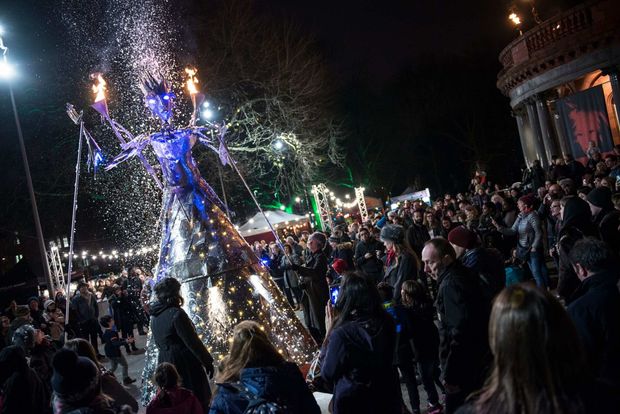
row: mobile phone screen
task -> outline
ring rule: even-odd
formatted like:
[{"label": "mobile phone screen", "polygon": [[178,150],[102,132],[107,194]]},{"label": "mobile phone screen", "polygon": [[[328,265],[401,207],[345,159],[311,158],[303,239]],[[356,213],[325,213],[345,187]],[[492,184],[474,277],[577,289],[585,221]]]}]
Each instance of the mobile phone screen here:
[{"label": "mobile phone screen", "polygon": [[339,293],[340,287],[339,285],[333,285],[335,286],[330,286],[330,300],[332,305],[335,305],[337,301]]}]

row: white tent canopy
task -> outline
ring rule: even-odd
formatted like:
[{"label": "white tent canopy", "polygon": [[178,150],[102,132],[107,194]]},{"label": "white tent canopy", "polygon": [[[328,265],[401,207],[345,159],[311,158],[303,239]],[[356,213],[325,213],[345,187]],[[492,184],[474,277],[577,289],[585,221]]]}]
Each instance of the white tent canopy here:
[{"label": "white tent canopy", "polygon": [[[276,231],[278,227],[299,224],[308,220],[307,217],[288,213],[284,211],[276,210],[272,210],[264,212],[267,218]],[[269,226],[266,221],[264,216],[259,212],[237,229],[243,237],[245,237],[263,233],[270,231]]]}]

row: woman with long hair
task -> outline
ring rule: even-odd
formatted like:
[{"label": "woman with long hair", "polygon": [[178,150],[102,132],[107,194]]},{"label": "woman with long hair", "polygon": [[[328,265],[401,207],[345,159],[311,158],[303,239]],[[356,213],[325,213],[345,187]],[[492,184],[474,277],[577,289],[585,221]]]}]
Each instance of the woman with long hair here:
[{"label": "woman with long hair", "polygon": [[321,350],[321,376],[327,389],[333,393],[332,406],[334,414],[351,413],[383,413],[388,414],[401,412],[401,403],[400,386],[397,373],[393,363],[396,340],[396,328],[391,316],[384,309],[379,294],[375,285],[361,274],[351,273],[343,277],[337,301],[334,307],[335,318]]},{"label": "woman with long hair", "polygon": [[182,379],[182,386],[195,394],[206,412],[211,396],[207,375],[213,376],[213,359],[196,332],[195,328],[188,316],[181,307],[184,301],[180,293],[181,284],[177,279],[170,277],[162,280],[153,287],[157,301],[150,305],[152,338],[158,349],[158,363],[167,362],[175,365]]},{"label": "woman with long hair", "polygon": [[112,406],[119,408],[125,405],[129,406],[136,413],[139,408],[138,403],[134,397],[119,383],[114,374],[106,370],[96,357],[96,353],[89,341],[81,338],[77,338],[66,341],[64,348],[74,351],[78,355],[90,359],[96,365],[100,372],[102,393],[113,400]]},{"label": "woman with long hair", "polygon": [[396,304],[400,303],[401,299],[400,295],[402,283],[406,280],[411,280],[418,279],[421,266],[417,255],[411,246],[416,242],[409,240],[405,241],[405,232],[402,226],[397,225],[387,224],[381,229],[380,240],[384,243],[386,250],[386,254],[384,258],[385,264],[385,271],[383,281],[393,287],[394,291],[394,300]]},{"label": "woman with long hair", "polygon": [[216,380],[218,387],[211,406],[210,414],[244,413],[250,406],[258,412],[269,412],[277,407],[288,413],[311,414],[320,413],[320,409],[308,387],[298,367],[293,363],[287,362],[271,342],[260,325],[253,321],[243,321],[235,326],[229,354],[223,360]]},{"label": "woman with long hair", "polygon": [[489,340],[494,359],[493,369],[485,385],[475,396],[473,401],[459,409],[458,414],[475,413],[533,414],[588,413],[617,412],[618,406],[612,411],[612,398],[604,390],[602,385],[595,385],[586,365],[583,350],[575,329],[562,305],[548,293],[532,285],[521,284],[508,287],[499,294],[494,303],[489,324]]}]

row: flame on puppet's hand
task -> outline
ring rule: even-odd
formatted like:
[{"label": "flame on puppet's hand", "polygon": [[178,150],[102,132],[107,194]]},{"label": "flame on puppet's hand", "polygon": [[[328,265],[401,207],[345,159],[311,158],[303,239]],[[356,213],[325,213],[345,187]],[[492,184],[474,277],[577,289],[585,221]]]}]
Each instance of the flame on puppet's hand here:
[{"label": "flame on puppet's hand", "polygon": [[172,111],[174,104],[175,95],[171,90],[169,83],[162,77],[160,79],[151,73],[147,72],[142,78],[140,82],[140,88],[144,95],[146,105],[156,117],[160,118],[165,124],[171,124],[172,115]]},{"label": "flame on puppet's hand", "polygon": [[190,95],[194,95],[199,92],[198,91],[196,86],[199,82],[196,76],[195,76],[197,72],[197,69],[187,67],[189,68],[185,68],[185,71],[188,76],[186,83],[187,88]]},{"label": "flame on puppet's hand", "polygon": [[98,82],[94,84],[93,83],[92,88],[93,92],[96,96],[94,102],[102,101],[106,99],[105,93],[106,85],[106,81],[102,78],[102,73],[97,72],[90,75],[91,80],[95,80]]}]

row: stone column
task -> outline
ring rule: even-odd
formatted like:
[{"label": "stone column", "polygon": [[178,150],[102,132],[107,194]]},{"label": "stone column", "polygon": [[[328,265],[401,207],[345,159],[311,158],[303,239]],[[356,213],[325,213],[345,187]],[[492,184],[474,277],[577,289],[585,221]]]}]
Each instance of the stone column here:
[{"label": "stone column", "polygon": [[526,119],[525,118],[525,114],[521,111],[513,111],[512,115],[516,120],[522,149],[522,153],[524,158],[526,168],[530,167],[533,161],[529,155],[527,144],[527,140],[525,128]]},{"label": "stone column", "polygon": [[535,98],[535,103],[539,120],[541,136],[546,156],[548,161],[551,162],[553,155],[558,155],[557,146],[556,144],[550,128],[549,115],[545,99],[538,95]]},{"label": "stone column", "polygon": [[548,159],[546,156],[544,145],[542,141],[542,134],[540,124],[536,107],[534,100],[529,99],[526,103],[526,108],[530,126],[533,134],[533,138],[537,157],[540,161],[543,168],[547,171],[549,164]]}]

